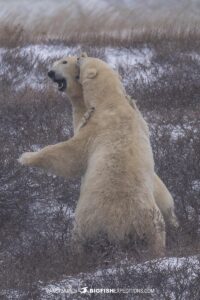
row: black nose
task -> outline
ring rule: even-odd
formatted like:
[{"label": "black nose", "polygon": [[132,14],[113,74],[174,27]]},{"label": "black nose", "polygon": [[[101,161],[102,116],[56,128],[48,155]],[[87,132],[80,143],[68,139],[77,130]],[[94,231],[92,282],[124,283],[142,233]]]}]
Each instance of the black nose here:
[{"label": "black nose", "polygon": [[52,79],[56,78],[55,77],[55,72],[52,70],[51,69],[48,73],[48,76]]}]

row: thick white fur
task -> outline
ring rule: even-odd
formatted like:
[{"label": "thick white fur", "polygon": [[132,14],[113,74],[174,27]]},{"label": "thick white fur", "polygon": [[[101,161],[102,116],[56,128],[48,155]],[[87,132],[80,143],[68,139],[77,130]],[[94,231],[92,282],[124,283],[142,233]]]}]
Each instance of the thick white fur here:
[{"label": "thick white fur", "polygon": [[116,73],[106,64],[100,60],[92,58],[82,58],[80,64],[80,82],[83,87],[84,99],[87,109],[91,107],[95,107],[95,115],[86,126],[82,128],[82,132],[86,131],[90,131],[90,137],[89,158],[87,166],[87,170],[82,181],[80,197],[75,213],[76,225],[76,230],[79,236],[90,238],[94,237],[100,232],[106,233],[110,240],[123,241],[129,235],[136,235],[141,238],[146,237],[152,250],[156,253],[163,253],[165,246],[165,227],[163,218],[153,196],[154,186],[154,165],[152,151],[145,127],[146,125],[137,110],[130,109],[130,106],[125,97],[122,85]]},{"label": "thick white fur", "polygon": [[[57,61],[53,64],[52,69],[59,76],[64,77],[67,81],[67,86],[66,93],[70,100],[72,105],[73,115],[73,122],[74,132],[77,133],[81,127],[85,126],[92,116],[93,116],[94,110],[89,107],[88,111],[84,103],[82,86],[80,84],[77,79],[77,76],[79,76],[79,70],[77,66],[77,57],[70,56],[72,57],[65,57],[62,59]],[[172,197],[169,191],[163,182],[155,172],[154,175],[154,196],[156,203],[161,211],[164,217],[166,223],[174,227],[178,227],[178,222],[174,210],[174,202]],[[136,102],[127,95],[126,97],[133,109],[137,109]],[[147,127],[141,114],[142,123],[146,129],[147,135],[149,135],[148,127]],[[67,62],[67,64],[63,64],[63,61]]]}]

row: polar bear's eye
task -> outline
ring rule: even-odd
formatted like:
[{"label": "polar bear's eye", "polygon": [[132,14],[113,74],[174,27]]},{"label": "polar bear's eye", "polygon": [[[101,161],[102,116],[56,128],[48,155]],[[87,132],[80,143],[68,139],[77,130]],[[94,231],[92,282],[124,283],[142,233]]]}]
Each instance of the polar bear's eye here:
[{"label": "polar bear's eye", "polygon": [[66,64],[67,64],[67,61],[64,61],[61,63]]}]

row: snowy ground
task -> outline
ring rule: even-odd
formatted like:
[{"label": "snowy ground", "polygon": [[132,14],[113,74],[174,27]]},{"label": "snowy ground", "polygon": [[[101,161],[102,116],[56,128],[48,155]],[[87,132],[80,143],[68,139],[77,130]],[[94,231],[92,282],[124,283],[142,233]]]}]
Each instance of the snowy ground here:
[{"label": "snowy ground", "polygon": [[[180,285],[184,283],[179,273],[183,269],[187,268],[187,279],[188,283],[197,279],[200,273],[200,266],[199,259],[195,256],[191,257],[185,258],[172,257],[149,261],[142,264],[138,264],[130,265],[130,261],[121,261],[118,265],[111,268],[103,269],[90,273],[81,273],[76,276],[70,276],[64,277],[59,281],[53,281],[47,284],[40,282],[37,285],[40,292],[40,299],[45,300],[73,299],[84,299],[86,295],[90,299],[92,297],[104,294],[109,295],[125,295],[129,297],[125,299],[131,299],[137,295],[141,297],[136,299],[143,299],[144,294],[149,296],[149,299],[165,299],[156,289],[151,286],[147,286],[143,288],[136,287],[133,281],[133,286],[128,288],[124,286],[122,286],[120,282],[116,282],[114,286],[110,287],[107,283],[111,277],[115,276],[120,273],[122,277],[128,273],[130,277],[133,274],[139,274],[143,276],[152,272],[152,267],[159,272],[168,274],[172,273],[176,273],[177,278],[170,277],[165,281],[166,286],[169,285],[169,292],[170,300],[176,300],[177,292],[176,287],[178,278]],[[4,295],[9,300],[14,299],[20,299],[25,293],[14,289],[8,291],[4,290],[0,291],[0,295]],[[187,288],[182,295],[181,300],[187,300]]]},{"label": "snowy ground", "polygon": [[[25,47],[12,49],[0,48],[0,76],[6,75],[12,79],[12,70],[9,65],[4,59],[4,55],[16,55],[22,59],[32,61],[33,65],[32,71],[28,74],[24,74],[24,70],[18,66],[17,70],[22,79],[18,78],[16,87],[18,90],[22,89],[26,86],[29,86],[33,89],[43,89],[47,81],[46,73],[38,74],[37,68],[39,67],[41,63],[45,65],[47,69],[50,68],[52,62],[65,56],[72,55],[76,55],[80,52],[81,46],[72,47],[68,47],[60,45],[51,46],[43,44],[39,45],[30,45]],[[123,79],[125,86],[132,80],[131,77],[146,84],[159,79],[165,72],[169,72],[170,66],[166,64],[161,65],[153,63],[155,52],[154,50],[147,47],[126,49],[106,47],[107,48],[102,48],[104,58],[114,69],[118,69],[121,66],[127,66],[127,72]],[[199,53],[192,52],[184,54],[186,57],[189,56],[195,60],[197,64],[200,64]],[[98,51],[102,51],[100,47]],[[143,67],[141,70],[141,64]]]},{"label": "snowy ground", "polygon": [[[34,89],[42,89],[46,80],[46,74],[44,74],[38,78],[38,73],[34,72],[38,64],[43,63],[48,64],[48,62],[62,58],[62,57],[75,54],[80,53],[80,46],[74,47],[59,46],[37,45],[31,45],[23,48],[8,50],[4,48],[0,48],[0,62],[2,66],[1,68],[0,75],[8,71],[8,65],[2,61],[2,55],[9,51],[11,55],[17,51],[19,51],[18,55],[23,58],[30,60],[35,61],[35,65],[31,73],[23,79],[23,83],[17,89],[24,88],[25,85],[30,86]],[[119,49],[109,47],[102,50],[106,52],[104,53],[105,59],[113,68],[117,68],[118,66],[123,65],[131,66],[135,67],[135,72],[138,79],[144,78],[146,81],[154,79],[150,77],[151,73],[151,60],[153,56],[153,50],[148,48],[136,49],[127,50],[129,49]],[[142,64],[146,67],[148,71],[149,77],[147,78],[146,72],[137,71],[137,67]],[[19,72],[23,70],[18,69]],[[162,70],[159,71],[162,73]],[[98,50],[101,51],[101,49]]]},{"label": "snowy ground", "polygon": [[[46,286],[42,286],[41,282],[41,288],[43,299],[45,299],[45,295],[49,299],[55,299],[56,295],[69,294],[87,294],[89,295],[93,292],[89,289],[102,289],[102,283],[105,273],[107,277],[116,275],[118,272],[123,273],[127,272],[127,268],[129,273],[134,271],[140,273],[147,273],[151,272],[151,266],[153,263],[155,267],[162,272],[173,272],[173,270],[179,270],[186,265],[190,265],[190,269],[188,269],[188,281],[193,280],[197,277],[200,270],[200,266],[199,261],[196,257],[184,258],[169,257],[171,258],[166,258],[157,260],[153,260],[150,262],[146,262],[143,264],[130,265],[126,266],[128,261],[121,262],[121,266],[100,270],[93,273],[80,274],[76,277],[71,276],[66,278],[59,282],[51,283]],[[136,288],[128,290],[120,286],[120,282],[118,286],[113,286],[111,293],[123,294],[133,294],[138,292]],[[146,292],[153,296],[155,289],[149,287]],[[170,299],[176,300],[176,296],[172,293],[170,296]],[[92,286],[88,286],[85,282],[89,280]],[[104,286],[103,289],[111,289],[109,286]],[[172,279],[171,285],[176,284]],[[101,293],[106,293],[106,291],[102,291]],[[121,289],[119,292],[119,286]]]}]

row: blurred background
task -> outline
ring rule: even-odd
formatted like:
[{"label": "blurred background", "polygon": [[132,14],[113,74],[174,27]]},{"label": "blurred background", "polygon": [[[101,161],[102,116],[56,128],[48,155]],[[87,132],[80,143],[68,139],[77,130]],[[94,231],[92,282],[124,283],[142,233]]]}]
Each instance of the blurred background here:
[{"label": "blurred background", "polygon": [[50,35],[65,36],[75,32],[88,33],[94,32],[105,33],[111,32],[116,34],[119,31],[133,30],[137,31],[146,30],[155,30],[164,31],[168,29],[179,30],[183,29],[188,30],[196,27],[200,25],[200,2],[197,0],[142,0],[144,1],[136,0],[102,0],[98,1],[94,0],[85,1],[81,0],[43,0],[41,1],[37,0],[33,1],[25,0],[0,0],[0,19],[1,27],[3,24],[12,25],[21,25],[25,31],[30,32],[35,35]]}]

